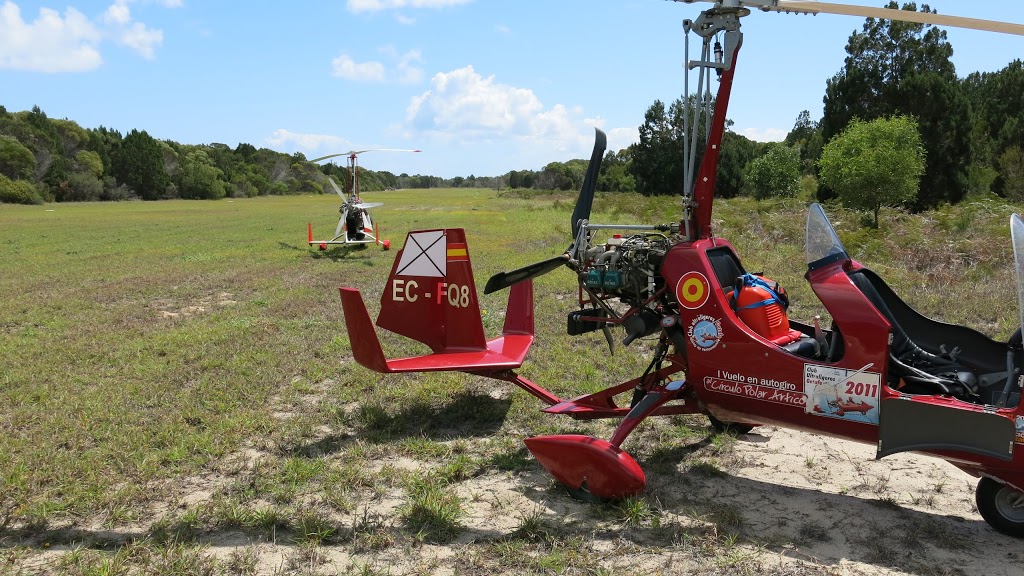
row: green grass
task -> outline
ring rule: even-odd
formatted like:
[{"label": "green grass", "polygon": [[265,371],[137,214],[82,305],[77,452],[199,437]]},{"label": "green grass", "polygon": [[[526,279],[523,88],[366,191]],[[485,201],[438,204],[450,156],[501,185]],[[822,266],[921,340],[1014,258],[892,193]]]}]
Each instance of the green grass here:
[{"label": "green grass", "polygon": [[[142,522],[147,543],[68,554],[66,568],[71,573],[111,573],[188,563],[190,571],[208,571],[207,558],[187,545],[218,530],[237,529],[257,539],[297,542],[315,557],[317,546],[342,542],[364,551],[451,540],[462,534],[466,503],[457,496],[457,487],[484,474],[517,474],[529,486],[540,469],[521,444],[522,436],[573,432],[608,437],[611,423],[569,421],[540,413],[535,398],[506,386],[463,374],[378,375],[354,364],[336,287],[357,286],[374,315],[395,253],[372,248],[317,252],[306,247],[305,222],[324,235],[337,224],[336,198],[306,196],[224,201],[0,206],[0,528],[34,535],[82,523],[113,527]],[[1015,295],[1006,217],[1018,207],[990,199],[913,216],[884,210],[879,230],[862,228],[858,213],[826,207],[850,253],[880,273],[900,294],[928,315],[973,326],[996,338],[1006,338],[1016,325]],[[567,242],[573,194],[496,194],[485,189],[375,192],[370,199],[386,203],[373,214],[397,251],[410,228],[465,227],[479,289],[490,275],[560,254]],[[576,306],[572,275],[557,271],[535,281],[538,340],[521,372],[561,396],[574,397],[638,375],[649,360],[621,347],[611,363],[600,333],[570,339],[564,336],[565,314]],[[794,200],[755,201],[743,198],[716,202],[716,232],[735,244],[748,270],[763,271],[787,287],[797,320],[825,313],[802,277],[804,203]],[[686,469],[708,482],[728,474],[733,437],[707,435],[702,423],[666,418],[656,427],[640,427],[626,447],[652,459],[652,469],[685,481]],[[485,557],[499,558],[521,544],[533,555],[497,565],[539,571],[594,568],[569,529],[523,512],[516,539],[490,544]],[[602,194],[595,205],[594,221],[668,222],[678,218],[678,199]],[[613,512],[611,522],[631,530],[659,524],[662,511],[641,498]],[[208,475],[228,479],[211,487],[207,503],[176,507],[154,519],[151,506],[180,500]],[[742,530],[743,516],[727,506],[698,511],[727,534]],[[490,335],[500,328],[506,294],[479,296]],[[424,347],[392,334],[380,335],[389,356],[421,353]],[[366,499],[400,498],[395,515],[385,518],[365,512]],[[253,559],[240,554],[216,566],[251,573]]]}]

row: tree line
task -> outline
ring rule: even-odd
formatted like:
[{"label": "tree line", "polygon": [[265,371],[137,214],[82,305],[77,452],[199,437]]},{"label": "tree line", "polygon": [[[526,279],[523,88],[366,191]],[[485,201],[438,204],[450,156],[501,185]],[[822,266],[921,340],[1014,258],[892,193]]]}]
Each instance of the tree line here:
[{"label": "tree line", "polygon": [[[855,182],[878,182],[877,173],[905,164],[872,159],[858,179],[829,177],[827,147],[843,148],[837,139],[854,128],[892,135],[894,127],[918,133],[923,168],[909,191],[899,184],[900,194],[875,194],[862,189],[859,194],[877,205],[901,203],[917,210],[960,200],[970,194],[992,193],[1024,201],[1024,61],[1015,60],[999,71],[958,76],[950,59],[954,51],[943,30],[929,25],[870,19],[847,40],[845,66],[825,83],[823,118],[814,121],[808,111],[801,112],[783,143],[758,143],[732,131],[725,132],[718,171],[716,196],[752,195],[756,197],[805,194],[823,201],[840,195]],[[347,168],[333,164],[313,165],[300,153],[290,155],[240,142],[234,149],[222,143],[191,145],[156,139],[136,129],[125,135],[104,127],[87,129],[70,120],[48,118],[40,108],[13,113],[0,106],[0,202],[16,202],[245,197],[273,194],[331,193],[328,175],[340,183],[348,178]],[[682,192],[684,116],[703,104],[692,94],[666,104],[656,100],[646,111],[637,144],[605,154],[597,189],[609,192],[635,192],[645,195],[676,195]],[[445,178],[358,169],[362,191],[401,188],[473,187],[578,190],[586,172],[586,159],[552,162],[539,170],[514,170],[500,175]],[[859,134],[860,143],[885,141],[875,136]],[[706,127],[698,124],[692,131],[702,139]],[[901,9],[917,11],[916,3],[905,3]],[[871,127],[875,123],[889,121],[899,124]],[[848,150],[838,163],[849,162]],[[894,1],[887,8],[900,8]]]}]

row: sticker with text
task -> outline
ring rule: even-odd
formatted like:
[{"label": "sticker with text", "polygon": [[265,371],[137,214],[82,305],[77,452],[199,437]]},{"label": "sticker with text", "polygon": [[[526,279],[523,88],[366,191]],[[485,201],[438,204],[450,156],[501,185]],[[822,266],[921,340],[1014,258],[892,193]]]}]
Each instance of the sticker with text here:
[{"label": "sticker with text", "polygon": [[806,395],[805,411],[810,414],[878,425],[878,409],[881,387],[881,374],[874,372],[869,372],[864,369],[856,370],[809,364],[804,365],[804,388]]},{"label": "sticker with text", "polygon": [[797,407],[804,407],[806,402],[800,386],[792,382],[742,374],[725,370],[719,370],[716,377],[705,377],[704,382],[705,388],[710,391]]},{"label": "sticker with text", "polygon": [[722,338],[722,329],[721,320],[702,314],[695,317],[692,321],[687,332],[688,337],[692,345],[699,350],[704,351],[710,351],[717,347]]}]

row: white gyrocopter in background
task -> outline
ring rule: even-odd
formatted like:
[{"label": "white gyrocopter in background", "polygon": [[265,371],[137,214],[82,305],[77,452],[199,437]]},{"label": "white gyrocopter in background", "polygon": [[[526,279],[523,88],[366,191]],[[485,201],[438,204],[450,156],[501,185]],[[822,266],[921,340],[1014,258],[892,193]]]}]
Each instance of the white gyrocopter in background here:
[{"label": "white gyrocopter in background", "polygon": [[384,204],[363,202],[359,196],[358,156],[363,153],[375,151],[410,152],[421,152],[421,150],[401,149],[368,149],[328,155],[314,159],[310,162],[317,162],[345,155],[348,160],[348,170],[347,195],[336,183],[333,178],[327,177],[332,186],[343,202],[339,210],[341,215],[333,237],[329,240],[314,240],[311,222],[307,225],[309,246],[317,245],[320,250],[325,250],[331,245],[366,244],[380,244],[384,250],[390,249],[390,242],[380,238],[379,228],[374,225],[368,210]]}]

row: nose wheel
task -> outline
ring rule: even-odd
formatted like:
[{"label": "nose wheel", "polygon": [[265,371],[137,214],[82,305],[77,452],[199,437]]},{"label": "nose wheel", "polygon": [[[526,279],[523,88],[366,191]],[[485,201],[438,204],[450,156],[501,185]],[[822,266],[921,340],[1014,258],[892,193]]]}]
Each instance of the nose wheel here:
[{"label": "nose wheel", "polygon": [[1024,538],[1024,493],[1010,486],[984,476],[978,484],[976,491],[976,503],[980,513],[987,523],[1001,533],[1018,538]]}]

